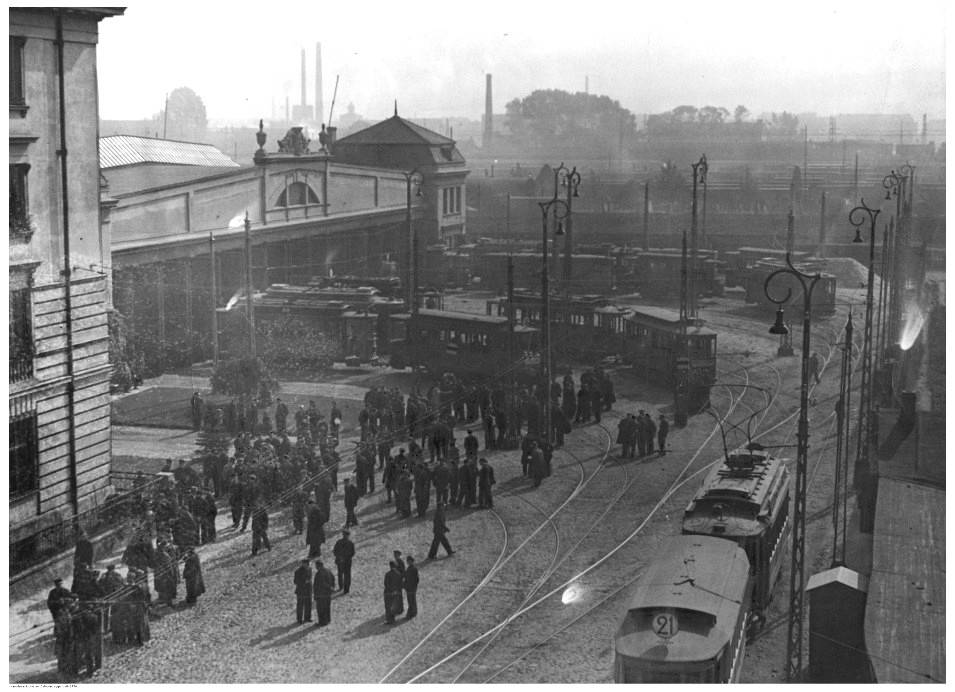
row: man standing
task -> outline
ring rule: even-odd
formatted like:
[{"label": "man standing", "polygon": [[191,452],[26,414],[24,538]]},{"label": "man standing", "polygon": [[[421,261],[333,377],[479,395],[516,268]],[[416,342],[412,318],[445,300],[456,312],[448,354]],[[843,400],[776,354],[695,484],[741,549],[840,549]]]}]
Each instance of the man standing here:
[{"label": "man standing", "polygon": [[640,410],[636,418],[637,427],[636,436],[637,446],[640,459],[646,455],[647,439],[646,437],[648,432],[645,420],[645,412]]},{"label": "man standing", "polygon": [[466,457],[476,457],[477,453],[478,453],[479,443],[477,439],[469,429],[463,443]]},{"label": "man standing", "polygon": [[431,472],[426,463],[422,460],[416,464],[413,470],[414,482],[414,488],[417,514],[419,518],[424,517],[430,503]]},{"label": "man standing", "polygon": [[315,561],[315,575],[313,585],[314,598],[316,606],[317,624],[320,627],[330,624],[330,606],[332,594],[335,589],[335,579],[330,570],[324,567],[320,559]]},{"label": "man standing", "polygon": [[344,496],[344,504],[346,512],[346,527],[355,526],[359,525],[355,512],[359,499],[359,491],[357,487],[353,485],[350,477],[345,479]]},{"label": "man standing", "polygon": [[653,454],[654,450],[654,441],[657,431],[657,426],[648,412],[645,416],[645,421],[647,433],[647,455]]},{"label": "man standing", "polygon": [[395,616],[403,610],[402,596],[403,580],[403,576],[398,570],[397,566],[392,560],[389,564],[389,569],[384,578],[384,601],[386,613],[386,624],[395,624]]},{"label": "man standing", "polygon": [[302,559],[300,565],[296,570],[294,574],[294,580],[296,600],[296,619],[298,624],[312,621],[311,613],[312,609],[311,605],[312,597],[312,571],[308,559]]},{"label": "man standing", "polygon": [[417,608],[416,593],[419,582],[419,573],[412,556],[408,556],[407,561],[407,566],[404,572],[403,579],[403,586],[406,593],[408,605],[406,619],[413,619],[417,614]]},{"label": "man standing", "polygon": [[401,558],[402,554],[400,550],[393,550],[393,561],[395,565],[399,572],[403,575],[406,569],[406,565],[404,560]]},{"label": "man standing", "polygon": [[72,595],[70,591],[62,586],[62,579],[57,577],[54,581],[54,588],[48,593],[47,604],[49,610],[55,622],[57,617],[60,612],[67,604]]},{"label": "man standing", "polygon": [[265,508],[254,508],[252,518],[252,555],[255,556],[263,544],[266,550],[271,551],[271,547],[268,535],[269,518]]},{"label": "man standing", "polygon": [[191,417],[194,430],[200,430],[202,422],[203,401],[199,392],[200,391],[195,391],[190,400]]},{"label": "man standing", "polygon": [[533,483],[534,487],[539,487],[546,474],[546,464],[543,452],[538,446],[536,442],[532,442],[530,448],[530,474],[533,479]]},{"label": "man standing", "polygon": [[306,544],[309,548],[309,558],[313,558],[321,555],[321,546],[325,541],[325,536],[323,526],[326,520],[320,508],[311,499],[308,504],[306,539]]},{"label": "man standing", "polygon": [[437,551],[439,545],[443,546],[448,556],[454,555],[454,551],[451,547],[446,535],[449,530],[445,521],[445,508],[443,503],[438,503],[435,510],[433,520],[433,538],[428,555],[428,559],[436,559]]},{"label": "man standing", "polygon": [[659,456],[664,456],[666,453],[666,444],[669,428],[669,424],[663,413],[659,417],[658,434],[658,440]]},{"label": "man standing", "polygon": [[276,431],[281,434],[285,433],[287,429],[287,420],[289,412],[287,405],[279,398],[276,399],[275,419]]},{"label": "man standing", "polygon": [[440,460],[432,473],[432,480],[435,488],[436,502],[448,502],[448,486],[450,478],[448,465],[444,460]]},{"label": "man standing", "polygon": [[457,505],[460,503],[459,497],[459,468],[458,463],[452,460],[448,465],[447,469],[448,473],[448,483],[450,504]]},{"label": "man standing", "polygon": [[291,498],[291,510],[293,529],[293,535],[298,535],[303,534],[305,518],[305,511],[307,495],[303,487],[304,481],[304,471],[300,480],[297,486],[293,488]]},{"label": "man standing", "polygon": [[476,492],[477,488],[478,472],[475,458],[469,458],[465,463],[461,470],[460,477],[464,485],[464,499],[465,506],[469,507],[477,502]]},{"label": "man standing", "polygon": [[401,472],[396,483],[396,510],[402,517],[406,518],[411,515],[411,504],[410,504],[412,488],[412,481],[410,475],[406,472]]},{"label": "man standing", "polygon": [[478,506],[481,508],[493,508],[492,487],[496,482],[494,476],[493,468],[489,464],[486,458],[481,458],[479,463],[480,467],[478,473]]},{"label": "man standing", "polygon": [[333,548],[333,553],[337,569],[338,587],[345,594],[349,593],[351,580],[351,572],[352,562],[355,552],[355,548],[354,544],[350,539],[350,533],[347,528],[342,531],[342,537],[338,540]]},{"label": "man standing", "polygon": [[195,553],[194,549],[190,547],[186,553],[186,557],[183,569],[183,577],[186,587],[186,603],[195,605],[197,597],[205,593],[205,589],[199,556]]}]

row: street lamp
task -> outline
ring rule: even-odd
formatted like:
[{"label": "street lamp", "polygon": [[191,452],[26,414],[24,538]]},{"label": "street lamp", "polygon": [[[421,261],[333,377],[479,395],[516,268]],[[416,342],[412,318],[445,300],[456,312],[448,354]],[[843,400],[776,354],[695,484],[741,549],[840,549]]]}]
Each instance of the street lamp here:
[{"label": "street lamp", "polygon": [[794,277],[802,287],[803,301],[800,406],[797,434],[797,449],[792,537],[792,544],[787,656],[787,680],[794,681],[799,676],[802,666],[804,592],[803,585],[805,546],[805,530],[808,442],[808,407],[811,304],[812,292],[821,275],[817,273],[813,275],[805,274],[794,267],[788,252],[785,259],[787,268],[778,269],[767,276],[763,287],[767,298],[778,306],[775,323],[769,330],[770,334],[781,335],[789,332],[785,324],[783,306],[792,298],[792,288],[787,286],[786,295],[781,298],[774,297],[770,290],[770,285],[777,276],[786,275]]},{"label": "street lamp", "polygon": [[406,218],[409,253],[409,260],[405,268],[406,281],[407,285],[406,294],[410,312],[417,313],[418,309],[417,292],[417,273],[418,243],[417,234],[413,227],[411,210],[412,200],[411,188],[413,183],[417,186],[416,197],[421,197],[422,175],[415,167],[409,172],[402,172],[406,180]]},{"label": "street lamp", "polygon": [[543,384],[541,395],[542,406],[543,442],[550,443],[552,434],[551,425],[551,355],[549,310],[548,247],[548,215],[552,212],[557,225],[555,236],[564,235],[564,220],[570,216],[571,210],[570,203],[559,198],[558,194],[562,177],[568,187],[568,196],[572,195],[576,196],[576,189],[580,181],[580,176],[576,171],[576,166],[571,170],[565,167],[563,161],[554,171],[554,193],[552,198],[543,202],[538,202],[542,215],[541,320],[542,332],[541,364]]},{"label": "street lamp", "polygon": [[575,168],[561,178],[561,185],[566,188],[566,202],[567,208],[565,228],[565,241],[562,279],[565,294],[569,295],[572,279],[573,226],[572,205],[573,198],[578,197],[578,191],[580,180],[580,175]]},{"label": "street lamp", "polygon": [[902,275],[902,251],[904,239],[904,212],[906,205],[906,186],[908,179],[908,173],[912,171],[912,167],[907,164],[900,168],[898,173],[894,169],[883,178],[882,184],[886,191],[885,200],[889,201],[894,197],[896,201],[895,222],[895,234],[892,255],[892,276],[889,293],[889,300],[888,317],[885,324],[887,328],[886,347],[891,347],[897,342],[899,334],[901,321]]},{"label": "street lamp", "polygon": [[869,258],[861,370],[859,417],[854,478],[857,487],[868,470],[869,460],[869,437],[872,402],[872,357],[875,257],[875,241],[876,223],[880,210],[868,207],[863,198],[860,205],[852,209],[849,214],[849,222],[855,229],[854,243],[863,243],[861,229],[868,220],[869,232]]},{"label": "street lamp", "polygon": [[694,320],[697,316],[697,290],[698,268],[698,248],[699,244],[697,222],[697,195],[698,183],[703,184],[705,189],[708,164],[704,153],[697,162],[692,164],[693,174],[691,229],[691,246],[689,292],[689,317]]}]

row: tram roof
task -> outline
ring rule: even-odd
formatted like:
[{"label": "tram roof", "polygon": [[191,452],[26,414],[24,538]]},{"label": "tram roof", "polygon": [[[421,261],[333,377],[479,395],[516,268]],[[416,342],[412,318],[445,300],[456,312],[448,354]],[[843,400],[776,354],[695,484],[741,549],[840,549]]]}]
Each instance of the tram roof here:
[{"label": "tram roof", "polygon": [[[417,316],[445,322],[492,325],[496,326],[507,325],[508,320],[506,316],[487,315],[465,312],[430,309],[418,309]],[[536,328],[515,324],[514,328],[516,333],[527,333],[538,332]],[[399,313],[390,317],[401,320],[408,320],[412,317],[411,313]]]},{"label": "tram roof", "polygon": [[[724,461],[710,470],[695,496],[694,501],[704,500],[745,502],[760,507],[767,501],[769,494],[774,487],[773,481],[776,477],[788,473],[783,460],[758,452],[749,452],[745,450],[736,450],[729,455],[732,462],[741,461],[744,467],[735,469]],[[747,470],[744,464],[748,461],[754,462],[751,468]]]},{"label": "tram roof", "polygon": [[[679,312],[665,308],[653,306],[640,306],[630,308],[633,312],[624,318],[630,321],[644,324],[651,323],[656,326],[667,327],[677,331],[680,327]],[[686,326],[688,335],[704,336],[709,335],[716,335],[716,331],[700,326],[696,326],[691,323]]]},{"label": "tram roof", "polygon": [[[744,550],[732,541],[704,536],[677,536],[668,540],[657,553],[660,557],[649,566],[638,582],[636,590],[630,601],[627,614],[615,642],[616,651],[625,656],[641,659],[665,659],[672,662],[683,660],[706,660],[716,655],[734,631],[741,608],[748,608],[749,563]],[[634,618],[642,613],[644,617],[660,610],[674,610],[678,613],[690,611],[710,620],[710,627],[683,629],[662,647],[662,639],[646,627],[633,628]]]}]

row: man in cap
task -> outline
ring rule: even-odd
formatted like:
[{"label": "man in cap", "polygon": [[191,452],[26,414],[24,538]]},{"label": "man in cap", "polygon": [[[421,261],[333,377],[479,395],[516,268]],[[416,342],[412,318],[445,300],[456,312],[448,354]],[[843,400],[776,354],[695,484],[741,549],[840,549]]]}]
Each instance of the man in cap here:
[{"label": "man in cap", "polygon": [[393,561],[400,573],[404,574],[406,567],[405,562],[402,558],[402,552],[399,550],[393,550]]},{"label": "man in cap", "polygon": [[403,585],[407,598],[408,606],[406,618],[410,620],[417,615],[417,607],[416,594],[419,582],[419,574],[413,558],[410,554],[407,558],[407,566],[403,574]]},{"label": "man in cap", "polygon": [[480,466],[478,473],[478,506],[481,508],[493,508],[492,490],[492,486],[496,483],[493,470],[486,458],[482,457],[479,462]]},{"label": "man in cap", "polygon": [[666,453],[666,442],[669,430],[669,424],[664,414],[661,413],[659,417],[659,422],[657,435],[658,439],[659,456],[664,456]]},{"label": "man in cap", "polygon": [[324,567],[322,561],[319,559],[315,561],[315,575],[313,585],[313,593],[316,606],[317,626],[324,626],[330,624],[330,606],[332,594],[335,589],[335,579],[330,570]]},{"label": "man in cap", "polygon": [[342,536],[335,544],[333,548],[333,553],[337,570],[338,588],[345,594],[349,593],[351,580],[351,572],[352,562],[355,552],[355,548],[354,544],[350,539],[350,533],[347,528],[342,530]]},{"label": "man in cap", "polygon": [[439,545],[443,546],[449,556],[455,554],[445,534],[449,531],[445,521],[445,508],[443,503],[437,503],[433,518],[433,538],[428,555],[428,559],[435,559]]},{"label": "man in cap", "polygon": [[312,599],[312,581],[313,577],[311,567],[307,558],[301,560],[301,564],[296,570],[294,574],[294,580],[296,600],[296,619],[298,624],[312,621],[311,613],[312,609],[311,603]]},{"label": "man in cap", "polygon": [[267,511],[264,507],[258,507],[253,510],[252,519],[252,554],[254,557],[263,545],[266,550],[271,551],[271,547],[268,535],[269,519]]},{"label": "man in cap", "polygon": [[[115,600],[119,591],[123,589],[124,585],[123,579],[116,571],[115,564],[109,564],[106,571],[100,578],[98,585],[101,596],[106,600]],[[104,619],[103,629],[106,631],[110,630],[110,620],[113,608],[108,606],[103,609]]]},{"label": "man in cap", "polygon": [[321,547],[326,539],[324,531],[324,525],[327,519],[323,514],[321,508],[313,501],[309,499],[307,515],[306,544],[309,548],[309,558],[313,558],[321,555]]},{"label": "man in cap", "polygon": [[205,593],[205,589],[200,560],[198,555],[192,547],[187,550],[183,570],[183,577],[186,587],[186,604],[194,604],[199,596]]}]

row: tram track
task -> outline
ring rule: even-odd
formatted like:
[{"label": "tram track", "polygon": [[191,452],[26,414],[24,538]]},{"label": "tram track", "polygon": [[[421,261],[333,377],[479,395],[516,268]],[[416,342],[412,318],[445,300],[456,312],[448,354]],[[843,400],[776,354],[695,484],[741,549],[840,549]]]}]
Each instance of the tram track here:
[{"label": "tram track", "polygon": [[[514,623],[523,615],[573,584],[600,566],[630,543],[649,523],[679,488],[684,486],[688,480],[710,467],[711,462],[681,481],[711,442],[719,427],[715,425],[696,449],[689,460],[678,472],[676,478],[634,530],[629,532],[623,539],[613,538],[612,547],[595,557],[588,566],[575,573],[569,578],[564,579],[542,596],[528,603],[528,598],[518,609],[513,611],[494,626],[408,680],[408,682],[418,682],[469,649],[486,640],[485,646],[466,664],[465,669],[474,665],[477,659],[486,653],[493,641],[499,638],[501,632]],[[729,393],[729,405],[721,420],[725,421],[735,410],[746,394],[745,390],[738,396]],[[613,509],[630,489],[631,481],[606,510]],[[590,530],[573,546],[574,550],[590,532]],[[743,367],[744,379],[748,381],[748,370]],[[571,550],[566,553],[568,559],[576,554]],[[463,674],[462,670],[454,679],[459,680]],[[602,519],[608,512],[601,514]]]}]

